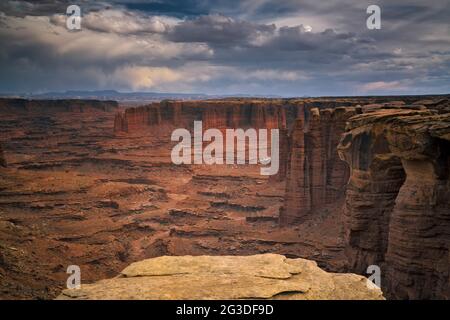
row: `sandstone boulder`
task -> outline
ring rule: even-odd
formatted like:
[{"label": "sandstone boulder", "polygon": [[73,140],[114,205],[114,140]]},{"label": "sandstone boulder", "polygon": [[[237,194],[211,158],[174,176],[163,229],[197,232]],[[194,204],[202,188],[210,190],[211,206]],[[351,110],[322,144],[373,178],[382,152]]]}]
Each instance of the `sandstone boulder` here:
[{"label": "sandstone boulder", "polygon": [[79,289],[65,289],[57,299],[209,299],[351,299],[383,299],[381,290],[363,277],[353,274],[335,274],[326,272],[319,268],[315,262],[303,259],[289,259],[281,255],[273,254],[263,254],[251,256],[165,256],[149,259],[134,263],[123,270],[119,276],[91,284],[85,284]]}]

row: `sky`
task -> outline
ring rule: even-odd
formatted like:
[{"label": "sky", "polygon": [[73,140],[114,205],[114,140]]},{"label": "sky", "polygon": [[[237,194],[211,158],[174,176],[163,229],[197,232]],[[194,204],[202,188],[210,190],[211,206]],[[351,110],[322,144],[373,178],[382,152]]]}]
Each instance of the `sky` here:
[{"label": "sky", "polygon": [[[72,90],[105,90],[184,93],[302,96],[390,95],[450,93],[450,0],[340,0],[336,1],[302,0],[235,0],[63,1],[3,1],[0,6],[0,93],[37,93]],[[66,9],[71,4],[77,4],[82,9],[81,31],[68,30]],[[365,11],[369,5],[378,5],[381,9],[381,29],[369,30],[365,24],[369,14]]]}]

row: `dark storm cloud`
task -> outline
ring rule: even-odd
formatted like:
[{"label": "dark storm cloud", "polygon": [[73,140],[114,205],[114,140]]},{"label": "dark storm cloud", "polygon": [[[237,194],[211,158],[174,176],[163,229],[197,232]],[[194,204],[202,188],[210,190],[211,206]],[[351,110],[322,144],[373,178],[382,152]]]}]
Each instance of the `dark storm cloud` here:
[{"label": "dark storm cloud", "polygon": [[397,1],[377,0],[382,10],[382,30],[367,30],[366,25],[366,8],[372,1],[342,0],[338,1],[296,0],[246,0],[124,1],[70,1],[81,5],[83,16],[83,31],[73,33],[66,30],[64,13],[69,1],[53,1],[0,1],[0,54],[1,82],[0,91],[27,91],[65,89],[101,88],[205,92],[210,93],[248,93],[294,95],[313,95],[382,93],[419,93],[448,91],[450,74],[450,27],[448,19],[450,9],[446,0],[434,0],[427,2],[417,0]]},{"label": "dark storm cloud", "polygon": [[186,16],[194,16],[210,14],[209,13],[210,6],[205,5],[201,2],[192,0],[178,1],[148,1],[126,2],[118,2],[122,5],[128,9],[141,11],[146,12],[152,14],[159,14],[178,17],[182,18]]},{"label": "dark storm cloud", "polygon": [[50,13],[63,12],[67,6],[64,1],[7,1],[9,0],[0,2],[0,11],[10,16],[18,16],[23,17],[27,15],[46,15]]},{"label": "dark storm cloud", "polygon": [[369,37],[359,37],[355,34],[350,32],[338,33],[331,29],[327,29],[321,32],[309,32],[303,25],[291,27],[284,27],[278,28],[273,24],[258,24],[234,19],[219,15],[208,15],[184,21],[178,24],[167,33],[167,38],[173,41],[180,42],[200,42],[205,43],[213,47],[223,47],[232,54],[229,46],[233,45],[242,47],[240,49],[253,48],[264,51],[315,51],[316,53],[325,52],[332,52],[336,54],[345,54],[353,50],[361,49],[375,41]]},{"label": "dark storm cloud", "polygon": [[103,9],[109,6],[107,2],[100,1],[78,0],[57,0],[53,1],[45,0],[30,0],[26,1],[8,0],[0,1],[0,11],[10,16],[16,16],[23,17],[27,15],[34,16],[44,16],[56,14],[64,14],[68,6],[74,4],[81,6],[86,11]]},{"label": "dark storm cloud", "polygon": [[354,34],[348,33],[337,33],[331,29],[328,29],[320,33],[305,32],[301,27],[297,26],[295,27],[284,27],[280,28],[278,37],[277,37],[270,42],[270,45],[286,50],[303,51],[308,51],[333,52],[337,54],[345,54],[360,43],[370,42],[370,40],[359,40]]},{"label": "dark storm cloud", "polygon": [[254,24],[246,21],[236,21],[230,18],[220,15],[209,15],[207,16],[202,16],[192,20],[187,20],[177,25],[173,29],[168,35],[168,39],[179,42],[203,42],[215,45],[224,45],[241,44],[246,45],[255,37],[267,35],[268,36],[273,35],[276,29],[275,25]]},{"label": "dark storm cloud", "polygon": [[222,62],[226,60],[230,63],[257,64],[268,63],[279,68],[290,69],[300,57],[305,65],[302,70],[316,68],[312,63],[318,64],[330,62],[350,54],[360,59],[364,59],[364,55],[371,59],[376,55],[390,56],[388,54],[381,52],[374,47],[374,40],[369,37],[360,37],[351,32],[340,33],[328,28],[321,32],[310,32],[302,25],[298,26],[277,28],[274,24],[257,24],[216,15],[209,15],[183,21],[168,32],[166,36],[172,41],[181,42],[199,42],[204,43],[215,49],[215,58]]},{"label": "dark storm cloud", "polygon": [[189,17],[193,17],[202,15],[217,14],[225,14],[231,16],[238,15],[242,10],[242,6],[248,1],[236,0],[152,0],[144,1],[140,0],[132,1],[116,1],[128,9],[142,11],[151,14],[158,14],[172,16],[180,18]]}]

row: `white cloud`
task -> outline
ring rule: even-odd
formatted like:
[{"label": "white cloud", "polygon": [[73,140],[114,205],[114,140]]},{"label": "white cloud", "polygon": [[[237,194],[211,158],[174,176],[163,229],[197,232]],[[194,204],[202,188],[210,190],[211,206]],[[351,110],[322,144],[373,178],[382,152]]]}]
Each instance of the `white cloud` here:
[{"label": "white cloud", "polygon": [[[46,52],[54,56],[42,56],[38,58],[49,61],[36,61],[36,63],[56,63],[55,58],[61,63],[81,65],[81,64],[101,66],[110,64],[145,63],[162,63],[171,59],[182,58],[192,58],[197,57],[206,58],[212,55],[213,51],[205,44],[176,43],[168,41],[158,34],[148,34],[144,35],[124,34],[100,32],[86,29],[76,32],[69,31],[61,23],[62,16],[45,17],[41,16],[11,17],[3,16],[0,21],[9,27],[0,29],[0,36],[3,46],[2,51],[24,49],[20,52],[27,56],[31,51]],[[136,28],[130,24],[127,29],[129,33]],[[119,26],[114,26],[110,28],[119,28]],[[59,23],[54,24],[55,20]]]},{"label": "white cloud", "polygon": [[172,90],[168,88],[175,88],[179,91],[186,91],[194,85],[207,82],[221,77],[231,70],[218,66],[213,66],[206,63],[189,63],[179,67],[158,67],[131,65],[118,68],[111,74],[104,77],[104,84],[107,88],[109,86],[125,88],[135,90],[160,90],[158,91]]},{"label": "white cloud", "polygon": [[370,82],[359,86],[359,90],[365,93],[383,91],[383,90],[390,91],[395,90],[393,91],[400,90],[398,91],[406,90],[409,88],[403,84],[399,81],[393,81],[389,82],[381,81],[377,81],[375,82]]},{"label": "white cloud", "polygon": [[[82,28],[102,32],[124,34],[151,33],[164,33],[172,26],[179,22],[178,19],[161,16],[146,16],[132,12],[115,9],[110,9],[106,10],[89,12],[82,16]],[[51,21],[56,24],[61,26],[65,26],[66,20],[66,16],[62,15],[55,15],[51,17]]]},{"label": "white cloud", "polygon": [[166,67],[157,67],[135,66],[125,66],[127,67],[122,67],[115,70],[111,77],[111,81],[113,85],[118,85],[121,87],[129,87],[134,90],[151,89],[156,87],[159,85],[178,81],[183,76],[178,72]]},{"label": "white cloud", "polygon": [[300,80],[302,79],[304,80],[308,78],[299,71],[287,71],[268,69],[263,70],[259,70],[242,73],[242,77],[247,79],[266,80],[292,81]]}]

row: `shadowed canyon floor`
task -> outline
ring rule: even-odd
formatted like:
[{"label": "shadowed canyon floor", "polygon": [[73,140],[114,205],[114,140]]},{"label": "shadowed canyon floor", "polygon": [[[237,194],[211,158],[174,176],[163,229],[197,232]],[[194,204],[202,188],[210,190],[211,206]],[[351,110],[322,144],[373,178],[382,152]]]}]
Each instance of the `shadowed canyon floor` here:
[{"label": "shadowed canyon floor", "polygon": [[[83,284],[114,276],[133,262],[160,256],[205,255],[224,255],[241,256],[268,253],[282,254],[289,258],[306,258],[316,261],[320,267],[330,272],[355,272],[363,274],[368,263],[385,263],[384,253],[389,264],[396,267],[389,273],[392,288],[398,271],[403,277],[397,290],[402,298],[437,297],[429,285],[411,284],[420,268],[425,268],[423,279],[437,279],[440,297],[447,295],[448,262],[448,196],[448,153],[439,151],[439,176],[427,181],[438,189],[438,220],[426,221],[443,226],[438,232],[417,236],[414,231],[416,218],[409,220],[408,216],[421,214],[425,205],[419,203],[413,212],[392,208],[398,193],[404,203],[417,188],[412,182],[398,192],[405,179],[399,164],[404,151],[386,155],[384,140],[401,148],[410,146],[410,132],[424,128],[420,141],[428,141],[431,131],[434,135],[428,144],[442,151],[447,145],[449,102],[443,97],[403,97],[401,104],[394,98],[347,98],[246,101],[221,100],[214,102],[166,102],[145,107],[128,109],[113,102],[69,102],[47,104],[22,101],[0,101],[0,298],[54,298],[65,288],[68,265],[80,265]],[[289,132],[285,148],[281,148],[281,176],[261,177],[258,165],[172,165],[170,154],[173,144],[170,140],[171,129],[177,124],[182,127],[200,116],[195,104],[202,105],[202,118],[208,127],[222,128],[241,124],[282,129]],[[405,124],[395,127],[399,112],[371,113],[381,108],[394,109],[420,101],[411,108],[427,114],[427,126]],[[424,238],[434,238],[426,243],[437,252],[410,271],[408,263],[416,258],[413,253]],[[398,226],[411,220],[410,232],[413,245],[409,247],[402,242],[388,241],[390,215],[393,210],[393,240],[402,236]],[[356,137],[353,144],[343,144],[340,149],[348,165],[338,157],[338,144],[350,116],[355,121],[346,136]],[[413,166],[430,155],[420,152],[420,160],[406,155],[405,161],[414,160],[407,170],[422,172],[429,167]],[[364,157],[364,146],[372,146],[376,152],[369,153],[376,161]],[[382,138],[386,121],[391,124],[387,139]],[[399,187],[388,192],[383,190],[393,182]],[[371,127],[372,120],[382,124]],[[375,225],[366,223],[374,217]],[[376,138],[367,141],[366,134]],[[347,190],[346,184],[350,177],[351,184]],[[432,266],[438,258],[439,267]]]}]

